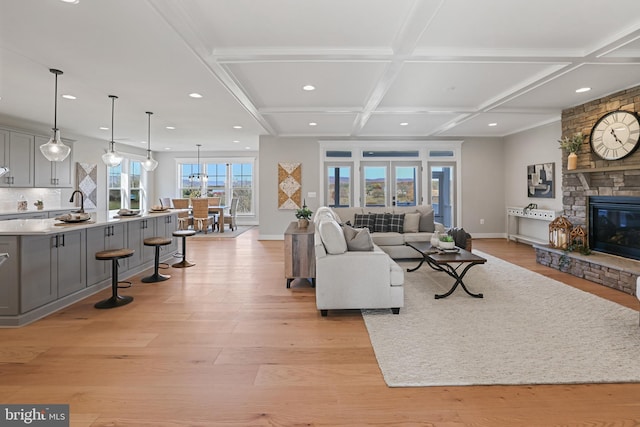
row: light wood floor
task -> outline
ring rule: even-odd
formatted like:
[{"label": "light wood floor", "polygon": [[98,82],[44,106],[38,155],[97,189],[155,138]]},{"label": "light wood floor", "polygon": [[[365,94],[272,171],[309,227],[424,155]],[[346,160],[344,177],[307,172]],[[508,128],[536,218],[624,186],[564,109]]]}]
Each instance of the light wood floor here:
[{"label": "light wood floor", "polygon": [[[0,403],[70,403],[73,426],[211,426],[215,425],[258,426],[318,425],[329,426],[384,425],[431,426],[640,426],[640,384],[387,388],[382,378],[361,316],[358,311],[332,311],[323,319],[315,307],[313,288],[298,280],[287,290],[283,276],[283,243],[279,241],[256,241],[258,231],[254,229],[235,239],[188,239],[188,258],[198,264],[193,268],[164,270],[173,278],[157,284],[142,284],[137,276],[132,287],[120,293],[136,297],[132,304],[112,310],[95,310],[92,305],[109,294],[108,290],[31,325],[17,329],[0,329]],[[633,297],[536,265],[531,247],[503,240],[475,240],[475,248],[636,309],[639,302]]]}]

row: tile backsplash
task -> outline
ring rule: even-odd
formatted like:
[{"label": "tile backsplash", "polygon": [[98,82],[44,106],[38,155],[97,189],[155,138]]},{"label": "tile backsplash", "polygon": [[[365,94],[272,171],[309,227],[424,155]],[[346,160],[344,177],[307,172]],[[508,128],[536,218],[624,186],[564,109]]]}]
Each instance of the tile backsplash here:
[{"label": "tile backsplash", "polygon": [[42,200],[46,209],[54,209],[68,206],[68,203],[61,204],[62,189],[52,188],[0,188],[0,213],[5,212],[12,212],[17,210],[18,201],[22,195],[27,202],[28,211],[36,211],[34,204],[37,200]]}]

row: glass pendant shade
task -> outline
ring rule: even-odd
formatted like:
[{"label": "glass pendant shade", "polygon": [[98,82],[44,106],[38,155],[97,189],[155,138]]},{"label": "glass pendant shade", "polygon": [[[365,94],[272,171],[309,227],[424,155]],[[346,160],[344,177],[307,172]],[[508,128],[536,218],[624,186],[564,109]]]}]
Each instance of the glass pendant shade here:
[{"label": "glass pendant shade", "polygon": [[8,167],[2,166],[0,168],[0,177],[8,173],[11,170]]},{"label": "glass pendant shade", "polygon": [[120,165],[123,159],[123,156],[115,150],[114,133],[114,102],[118,97],[114,95],[109,95],[112,101],[111,122],[111,138],[109,151],[102,155],[102,159],[105,164],[109,167],[114,167]]},{"label": "glass pendant shade", "polygon": [[63,143],[60,138],[60,132],[57,126],[57,76],[64,73],[62,71],[55,69],[50,69],[50,72],[55,75],[55,87],[54,110],[54,119],[53,136],[46,144],[40,145],[40,151],[46,159],[50,161],[61,162],[65,160],[68,156],[70,154],[71,148]]},{"label": "glass pendant shade", "polygon": [[147,158],[142,163],[142,167],[147,171],[153,171],[158,166],[158,162],[154,159],[153,160],[150,145],[150,123],[152,112],[145,112],[148,116],[148,137],[147,142],[148,146],[147,151]]}]

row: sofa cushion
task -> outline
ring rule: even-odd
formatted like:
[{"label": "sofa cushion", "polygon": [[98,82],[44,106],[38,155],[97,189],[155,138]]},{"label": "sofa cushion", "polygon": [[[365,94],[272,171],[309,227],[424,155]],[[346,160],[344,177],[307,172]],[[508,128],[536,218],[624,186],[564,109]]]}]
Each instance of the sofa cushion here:
[{"label": "sofa cushion", "polygon": [[374,215],[366,214],[360,214],[356,213],[354,219],[353,227],[358,228],[367,228],[371,230],[373,230],[374,226]]},{"label": "sofa cushion", "polygon": [[349,222],[353,225],[355,218],[355,214],[362,214],[364,210],[360,207],[345,207],[343,208],[332,208],[335,213],[340,217],[340,223],[345,223]]},{"label": "sofa cushion", "polygon": [[388,221],[390,214],[386,213],[370,213],[371,216],[372,214],[374,219],[373,222],[373,227],[372,231],[377,233],[378,232],[388,232],[389,230]]},{"label": "sofa cushion", "polygon": [[357,229],[347,225],[342,226],[347,247],[347,251],[373,251],[374,245],[370,234],[368,228]]},{"label": "sofa cushion", "polygon": [[335,221],[331,220],[324,220],[319,223],[319,234],[327,252],[328,253],[333,255],[345,253],[347,250],[347,246],[343,231],[339,224]]},{"label": "sofa cushion", "polygon": [[417,206],[416,210],[421,214],[419,226],[419,231],[424,232],[432,232],[435,230],[434,219],[434,213],[433,209],[430,205],[428,206]]},{"label": "sofa cushion", "polygon": [[416,233],[419,231],[419,227],[421,215],[419,212],[415,212],[411,213],[406,213],[404,217],[403,230],[404,233]]},{"label": "sofa cushion", "polygon": [[390,231],[398,233],[403,233],[404,231],[404,215],[406,214],[388,214],[389,224],[389,231]]},{"label": "sofa cushion", "polygon": [[404,272],[402,268],[396,262],[392,261],[390,266],[391,272],[390,276],[391,286],[402,286],[404,282]]},{"label": "sofa cushion", "polygon": [[405,233],[403,234],[404,240],[404,242],[408,243],[411,242],[426,242],[430,241],[431,237],[432,237],[433,233],[427,232],[418,232],[416,233]]},{"label": "sofa cushion", "polygon": [[375,233],[371,235],[372,238],[375,244],[379,246],[393,246],[404,245],[404,234],[393,232],[385,232],[381,233]]}]

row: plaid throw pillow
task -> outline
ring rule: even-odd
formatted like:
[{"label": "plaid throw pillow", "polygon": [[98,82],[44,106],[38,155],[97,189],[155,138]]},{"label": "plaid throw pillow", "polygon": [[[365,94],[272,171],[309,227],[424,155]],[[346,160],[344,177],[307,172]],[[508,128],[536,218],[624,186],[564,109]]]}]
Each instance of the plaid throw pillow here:
[{"label": "plaid throw pillow", "polygon": [[404,221],[405,215],[404,213],[402,214],[390,214],[389,217],[388,227],[388,231],[393,232],[403,233],[404,231]]},{"label": "plaid throw pillow", "polygon": [[389,231],[388,226],[388,213],[369,213],[373,218],[373,232],[385,232]]},{"label": "plaid throw pillow", "polygon": [[356,213],[354,217],[354,222],[353,227],[356,228],[367,228],[372,231],[373,229],[373,219],[372,215],[368,214],[360,214]]}]

